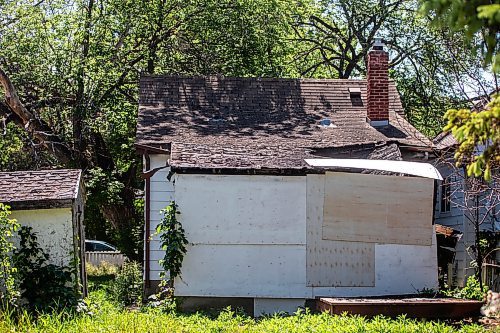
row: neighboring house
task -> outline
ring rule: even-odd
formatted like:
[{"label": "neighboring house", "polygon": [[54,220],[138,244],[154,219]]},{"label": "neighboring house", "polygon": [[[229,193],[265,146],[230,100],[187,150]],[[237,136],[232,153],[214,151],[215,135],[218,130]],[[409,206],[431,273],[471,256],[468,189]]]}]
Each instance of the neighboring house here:
[{"label": "neighboring house", "polygon": [[12,213],[10,217],[16,219],[20,225],[32,227],[33,231],[37,233],[39,245],[49,256],[49,262],[54,265],[65,266],[76,265],[75,288],[82,288],[83,293],[86,293],[83,214],[84,206],[84,194],[81,170],[73,170],[64,169],[60,170],[21,171],[11,172],[0,172],[0,202],[10,206]]},{"label": "neighboring house", "polygon": [[207,301],[245,305],[255,314],[280,310],[293,311],[306,300],[322,296],[363,296],[413,294],[423,289],[437,287],[437,263],[435,234],[433,228],[434,178],[441,178],[432,166],[422,163],[405,163],[400,160],[415,160],[431,151],[432,143],[404,119],[401,102],[394,83],[388,79],[388,54],[378,44],[368,55],[368,80],[330,80],[251,78],[143,76],[140,82],[139,112],[136,147],[144,158],[145,196],[145,283],[150,293],[159,282],[161,267],[158,262],[164,255],[157,236],[150,238],[161,218],[160,210],[175,199],[181,213],[179,217],[190,243],[182,267],[182,278],[175,280],[176,295],[186,297],[184,304]]},{"label": "neighboring house", "polygon": [[[436,223],[452,228],[462,233],[457,245],[453,263],[451,269],[451,281],[453,285],[463,286],[466,282],[468,276],[474,275],[475,269],[471,263],[474,259],[472,252],[468,250],[471,246],[475,246],[475,228],[472,222],[475,217],[474,209],[475,205],[470,199],[467,204],[464,199],[464,194],[467,194],[467,183],[464,170],[455,166],[455,162],[453,156],[458,144],[456,140],[451,133],[441,133],[433,140],[437,157],[435,164],[444,178],[437,192],[437,198],[435,219]],[[482,208],[478,212],[477,219],[481,221],[480,230],[500,234],[500,207],[499,194],[484,193],[482,198],[492,197],[491,208],[483,198],[478,204]],[[498,191],[500,184],[491,184],[494,191]],[[496,260],[500,262],[500,250],[496,255]],[[496,178],[492,181],[499,182]]]}]

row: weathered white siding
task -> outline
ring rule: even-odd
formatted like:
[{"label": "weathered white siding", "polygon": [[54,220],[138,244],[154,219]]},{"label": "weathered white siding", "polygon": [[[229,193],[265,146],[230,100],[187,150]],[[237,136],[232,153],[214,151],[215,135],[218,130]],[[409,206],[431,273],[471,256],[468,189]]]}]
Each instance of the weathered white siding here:
[{"label": "weathered white siding", "polygon": [[54,208],[52,209],[22,210],[12,211],[11,218],[15,218],[22,226],[27,226],[32,227],[34,232],[36,232],[40,246],[49,256],[50,262],[56,265],[62,265],[69,266],[74,255],[73,227],[72,222],[72,208]]},{"label": "weathered white siding", "polygon": [[[232,175],[212,175],[176,174],[167,182],[168,169],[161,169],[151,180],[151,234],[161,217],[159,211],[175,198],[181,213],[179,217],[190,243],[182,267],[182,279],[175,280],[177,296],[251,297],[266,299],[281,299],[290,298],[296,300],[318,296],[355,296],[414,293],[424,288],[433,288],[437,286],[437,265],[435,235],[432,233],[432,244],[427,246],[420,245],[370,244],[375,247],[370,260],[376,264],[372,282],[366,286],[316,287],[309,283],[306,274],[308,265],[307,260],[308,229],[311,223],[323,223],[323,198],[309,197],[310,186],[322,181],[322,175],[294,176]],[[155,235],[151,242],[151,280],[158,280],[161,269],[158,262],[164,254]],[[361,254],[351,253],[348,247],[348,257],[341,260],[353,259],[353,269],[345,271],[332,278],[359,280],[354,274],[359,271],[354,259]],[[151,155],[151,168],[165,166],[168,156]],[[339,242],[325,240],[322,244],[327,252],[338,248]],[[344,242],[356,247],[355,242]]]},{"label": "weathered white siding", "polygon": [[453,265],[453,281],[456,285],[461,286],[465,285],[467,277],[474,274],[474,268],[471,267],[470,263],[473,258],[468,252],[468,248],[475,244],[475,233],[474,226],[465,215],[465,210],[457,205],[457,203],[463,205],[463,184],[461,181],[463,172],[451,169],[447,165],[439,167],[439,170],[445,180],[450,176],[451,188],[451,202],[450,211],[446,212],[441,212],[442,189],[440,185],[436,195],[435,223],[450,227],[463,233],[461,238],[456,247],[455,259]]}]

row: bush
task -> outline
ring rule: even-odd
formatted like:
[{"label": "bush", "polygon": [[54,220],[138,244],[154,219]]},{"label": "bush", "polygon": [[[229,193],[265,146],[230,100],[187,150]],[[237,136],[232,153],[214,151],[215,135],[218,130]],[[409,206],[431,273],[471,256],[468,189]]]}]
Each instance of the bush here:
[{"label": "bush", "polygon": [[116,277],[115,281],[112,283],[111,290],[113,297],[117,302],[125,306],[140,304],[142,297],[142,269],[139,263],[132,261],[130,262],[125,262]]},{"label": "bush", "polygon": [[15,305],[19,293],[14,276],[15,272],[11,256],[11,251],[15,249],[11,239],[19,227],[19,225],[15,219],[10,219],[10,207],[0,203],[0,305],[4,306],[11,305]]},{"label": "bush", "polygon": [[451,290],[442,292],[447,296],[457,298],[469,299],[478,300],[483,300],[485,295],[488,290],[488,286],[483,286],[483,290],[481,290],[479,282],[476,277],[470,276],[467,280],[466,285],[462,288],[458,288]]},{"label": "bush", "polygon": [[75,306],[77,302],[77,294],[74,288],[73,276],[75,276],[75,269],[65,266],[58,266],[48,263],[49,257],[39,246],[36,234],[33,232],[31,227],[24,226],[19,230],[20,242],[19,249],[15,250],[13,256],[14,264],[17,269],[17,278],[20,285],[21,295],[21,299],[29,310],[44,311],[49,311]]}]

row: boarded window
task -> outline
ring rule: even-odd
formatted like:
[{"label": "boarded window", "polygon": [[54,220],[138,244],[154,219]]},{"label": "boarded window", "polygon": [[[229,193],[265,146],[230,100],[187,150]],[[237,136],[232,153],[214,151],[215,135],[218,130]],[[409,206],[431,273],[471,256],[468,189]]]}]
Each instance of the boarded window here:
[{"label": "boarded window", "polygon": [[325,240],[418,245],[431,245],[432,238],[433,195],[434,180],[425,178],[346,173],[327,172],[325,178],[325,187],[322,236]]}]

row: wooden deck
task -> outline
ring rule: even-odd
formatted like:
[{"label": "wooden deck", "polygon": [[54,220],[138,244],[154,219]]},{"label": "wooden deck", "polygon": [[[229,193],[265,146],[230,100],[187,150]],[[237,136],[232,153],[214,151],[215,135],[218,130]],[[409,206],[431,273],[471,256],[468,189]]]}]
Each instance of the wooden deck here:
[{"label": "wooden deck", "polygon": [[356,314],[370,317],[378,315],[393,317],[404,314],[411,318],[446,318],[455,319],[479,316],[479,311],[483,303],[479,301],[457,299],[451,298],[320,298],[316,300],[316,307],[318,311],[327,311],[332,314],[341,314],[345,312],[352,314]]}]

